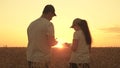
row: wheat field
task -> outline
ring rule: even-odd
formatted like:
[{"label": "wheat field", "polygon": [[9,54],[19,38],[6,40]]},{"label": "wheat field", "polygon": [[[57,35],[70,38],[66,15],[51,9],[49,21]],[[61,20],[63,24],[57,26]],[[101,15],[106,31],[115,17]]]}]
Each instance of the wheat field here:
[{"label": "wheat field", "polygon": [[[107,47],[105,48],[92,48],[91,55],[91,62],[90,67],[93,68],[120,68],[120,48],[114,47]],[[22,48],[12,47],[14,48],[1,47],[0,50],[0,68],[29,68],[27,67],[26,54],[26,48]],[[69,48],[57,49],[59,48],[55,48],[53,49],[52,50],[52,57],[51,61],[52,65],[52,68],[69,68],[68,62],[70,57],[71,52]]]}]

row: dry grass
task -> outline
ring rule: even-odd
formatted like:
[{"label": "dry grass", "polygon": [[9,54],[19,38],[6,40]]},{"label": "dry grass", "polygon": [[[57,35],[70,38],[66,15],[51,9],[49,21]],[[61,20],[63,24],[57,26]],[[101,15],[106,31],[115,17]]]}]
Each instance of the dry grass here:
[{"label": "dry grass", "polygon": [[91,59],[92,57],[91,64],[91,68],[120,68],[120,48],[93,48],[92,50]]},{"label": "dry grass", "polygon": [[[120,68],[120,48],[92,48],[91,55],[91,68]],[[0,48],[0,68],[27,68],[26,53],[26,48]],[[68,68],[68,64],[67,66],[68,62],[70,53],[70,50],[68,49],[55,49],[53,50],[54,52],[52,54],[53,56],[51,60],[52,60],[53,66],[52,68]]]}]

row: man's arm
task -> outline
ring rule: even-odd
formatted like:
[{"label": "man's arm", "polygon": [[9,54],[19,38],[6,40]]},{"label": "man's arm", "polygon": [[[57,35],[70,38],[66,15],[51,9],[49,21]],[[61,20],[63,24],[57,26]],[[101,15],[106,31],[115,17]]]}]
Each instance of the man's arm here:
[{"label": "man's arm", "polygon": [[52,36],[48,35],[48,42],[50,46],[54,46],[55,45],[58,43],[54,37],[55,36]]}]

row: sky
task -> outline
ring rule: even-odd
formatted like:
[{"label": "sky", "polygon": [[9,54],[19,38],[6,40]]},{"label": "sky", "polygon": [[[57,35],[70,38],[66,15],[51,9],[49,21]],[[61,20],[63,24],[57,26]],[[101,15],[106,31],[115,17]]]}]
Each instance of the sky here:
[{"label": "sky", "polygon": [[92,37],[93,42],[92,43],[92,47],[120,47],[120,0],[0,0],[1,1],[0,4],[0,47],[5,47],[3,46],[12,47],[27,47],[27,28],[30,23],[41,16],[43,10],[45,5],[50,4],[52,4],[55,8],[55,13],[58,15],[51,20],[51,21],[54,25],[55,29],[55,37],[65,42],[71,43],[72,42],[73,34],[74,30],[70,28],[74,19],[77,18],[79,18],[87,20]]}]

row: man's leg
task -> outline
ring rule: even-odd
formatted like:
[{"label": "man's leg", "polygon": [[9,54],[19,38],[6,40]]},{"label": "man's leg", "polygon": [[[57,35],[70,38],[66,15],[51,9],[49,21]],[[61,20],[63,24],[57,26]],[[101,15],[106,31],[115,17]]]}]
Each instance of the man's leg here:
[{"label": "man's leg", "polygon": [[49,68],[49,65],[47,63],[43,62],[34,62],[28,61],[28,68]]}]

